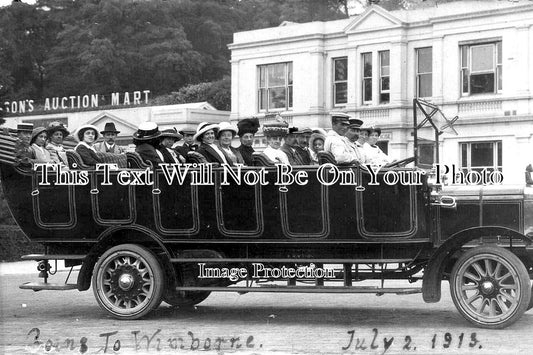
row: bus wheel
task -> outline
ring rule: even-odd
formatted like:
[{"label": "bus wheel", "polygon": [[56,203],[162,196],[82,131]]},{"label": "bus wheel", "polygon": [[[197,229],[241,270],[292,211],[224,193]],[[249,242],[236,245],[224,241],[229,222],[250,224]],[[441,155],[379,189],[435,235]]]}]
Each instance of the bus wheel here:
[{"label": "bus wheel", "polygon": [[518,257],[511,252],[503,248],[494,246],[480,246],[466,252],[458,259],[452,271],[450,282],[452,299],[459,312],[470,322],[483,328],[496,329],[507,327],[519,319],[526,310],[529,304],[531,296],[531,287],[529,277],[525,267]]},{"label": "bus wheel", "polygon": [[105,252],[99,259],[95,266],[93,274],[93,291],[100,306],[118,319],[136,319],[144,316],[159,305],[162,299],[164,284],[164,274],[160,264],[151,251],[144,247],[133,244],[122,244],[114,247]]}]

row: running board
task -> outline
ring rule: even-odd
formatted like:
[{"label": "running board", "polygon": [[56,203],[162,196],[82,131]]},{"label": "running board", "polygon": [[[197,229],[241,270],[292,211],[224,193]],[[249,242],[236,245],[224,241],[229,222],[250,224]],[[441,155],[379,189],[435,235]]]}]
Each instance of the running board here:
[{"label": "running board", "polygon": [[30,289],[34,291],[49,290],[58,290],[62,291],[67,290],[78,289],[78,285],[76,284],[59,284],[55,283],[35,282],[28,282],[19,286],[20,289]]},{"label": "running board", "polygon": [[383,288],[375,287],[353,286],[348,287],[344,286],[315,286],[311,287],[307,286],[289,286],[267,285],[260,285],[262,286],[248,287],[176,287],[176,291],[201,291],[224,292],[270,292],[293,293],[368,293],[372,294],[374,293],[379,295],[387,293],[394,294],[414,294],[422,292],[422,288]]},{"label": "running board", "polygon": [[84,260],[87,256],[88,255],[64,254],[27,254],[29,255],[25,255],[21,256],[21,259],[26,260]]}]

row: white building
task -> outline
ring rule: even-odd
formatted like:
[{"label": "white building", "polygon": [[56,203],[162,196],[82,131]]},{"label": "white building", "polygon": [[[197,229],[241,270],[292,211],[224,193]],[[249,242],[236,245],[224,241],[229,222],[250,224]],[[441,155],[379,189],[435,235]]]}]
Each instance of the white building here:
[{"label": "white building", "polygon": [[[382,138],[390,156],[401,159],[412,155],[413,98],[419,97],[438,105],[448,117],[460,116],[455,125],[458,135],[444,134],[440,136],[440,162],[468,169],[485,167],[503,170],[504,183],[523,183],[525,166],[533,161],[533,4],[525,1],[517,2],[484,0],[456,2],[412,10],[387,11],[378,6],[372,6],[360,15],[341,20],[298,24],[286,22],[278,27],[235,33],[233,42],[229,47],[232,52],[232,121],[251,116],[263,118],[266,113],[279,112],[294,126],[331,128],[329,112],[342,111],[361,119],[368,125],[377,125],[383,129]],[[432,138],[434,134],[428,129],[419,133],[425,138]]]}]

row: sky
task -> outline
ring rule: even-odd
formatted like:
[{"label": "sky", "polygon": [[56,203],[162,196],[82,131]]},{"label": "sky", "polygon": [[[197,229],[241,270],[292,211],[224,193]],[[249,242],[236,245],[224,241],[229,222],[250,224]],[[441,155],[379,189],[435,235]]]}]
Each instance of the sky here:
[{"label": "sky", "polygon": [[[0,7],[7,6],[11,4],[12,2],[12,0],[0,0]],[[37,1],[33,0],[23,0],[22,2],[30,4],[33,4]]]}]

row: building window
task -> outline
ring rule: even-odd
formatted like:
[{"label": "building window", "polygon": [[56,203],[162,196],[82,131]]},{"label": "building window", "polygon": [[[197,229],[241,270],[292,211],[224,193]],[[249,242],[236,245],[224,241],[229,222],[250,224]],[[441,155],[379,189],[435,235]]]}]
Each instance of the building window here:
[{"label": "building window", "polygon": [[484,168],[488,171],[493,171],[497,170],[502,171],[502,141],[490,141],[488,142],[472,142],[460,143],[461,153],[461,167],[464,172],[475,171],[481,172]]},{"label": "building window", "polygon": [[293,107],[293,89],[292,66],[292,62],[280,63],[258,66],[259,76],[258,95],[259,111],[287,110]]},{"label": "building window", "polygon": [[362,76],[362,99],[363,103],[371,103],[372,99],[372,53],[363,53],[362,56],[363,71]]},{"label": "building window", "polygon": [[380,103],[389,103],[390,99],[390,51],[379,51],[380,71],[380,88],[379,86],[380,94]]},{"label": "building window", "polygon": [[460,47],[461,59],[461,89],[462,95],[468,95],[490,93],[496,93],[502,90],[502,41],[497,42],[472,45],[464,45]]},{"label": "building window", "polygon": [[345,57],[343,58],[339,58],[333,59],[334,75],[333,91],[334,99],[334,105],[347,104],[347,81],[348,77],[347,58]]},{"label": "building window", "polygon": [[427,47],[425,48],[420,48],[416,49],[416,96],[424,98],[425,97],[432,97],[432,47]]}]

